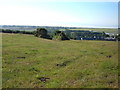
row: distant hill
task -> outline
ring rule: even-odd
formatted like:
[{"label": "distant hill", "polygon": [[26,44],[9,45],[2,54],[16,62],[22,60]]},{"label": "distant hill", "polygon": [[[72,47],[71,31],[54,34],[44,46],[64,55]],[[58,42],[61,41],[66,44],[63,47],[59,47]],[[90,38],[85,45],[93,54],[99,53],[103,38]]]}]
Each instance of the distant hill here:
[{"label": "distant hill", "polygon": [[23,30],[27,31],[25,30],[29,31],[33,31],[37,29],[38,28],[44,28],[48,30],[50,32],[57,30],[71,30],[69,29],[74,30],[86,30],[84,31],[88,30],[89,32],[89,30],[101,32],[104,32],[116,34],[118,33],[118,29],[113,28],[115,29],[109,28],[94,28],[80,27],[70,27],[56,26],[29,26],[25,25],[27,26],[23,25],[0,25],[0,29],[5,29],[18,30],[22,30],[23,32]]},{"label": "distant hill", "polygon": [[0,29],[6,29],[19,30],[36,30],[38,28],[44,28],[48,30],[53,30],[66,29],[76,29],[76,27],[68,27],[54,26],[28,26],[14,25],[0,25]]}]

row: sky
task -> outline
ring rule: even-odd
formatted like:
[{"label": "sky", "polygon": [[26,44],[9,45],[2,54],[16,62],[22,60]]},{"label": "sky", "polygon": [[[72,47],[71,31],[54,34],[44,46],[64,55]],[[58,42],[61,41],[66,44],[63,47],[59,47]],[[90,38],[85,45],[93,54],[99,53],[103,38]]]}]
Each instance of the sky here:
[{"label": "sky", "polygon": [[81,0],[0,0],[0,12],[1,10],[0,19],[0,25],[26,25],[45,26],[65,26],[89,27],[108,27],[112,28],[114,27],[118,27],[118,4],[117,0],[108,0],[107,1],[103,0],[95,0],[87,1],[89,0],[84,0],[84,2]]}]

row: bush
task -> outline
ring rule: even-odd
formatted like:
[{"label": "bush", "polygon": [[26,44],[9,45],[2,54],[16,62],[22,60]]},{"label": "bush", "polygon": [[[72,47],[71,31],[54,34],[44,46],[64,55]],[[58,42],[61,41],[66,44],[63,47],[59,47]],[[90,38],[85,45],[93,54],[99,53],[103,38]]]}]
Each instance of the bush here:
[{"label": "bush", "polygon": [[56,31],[53,37],[53,40],[69,40],[69,38],[63,33],[65,32],[60,31]]},{"label": "bush", "polygon": [[43,28],[37,28],[37,31],[33,34],[37,37],[50,39],[50,37],[47,33],[47,30]]}]

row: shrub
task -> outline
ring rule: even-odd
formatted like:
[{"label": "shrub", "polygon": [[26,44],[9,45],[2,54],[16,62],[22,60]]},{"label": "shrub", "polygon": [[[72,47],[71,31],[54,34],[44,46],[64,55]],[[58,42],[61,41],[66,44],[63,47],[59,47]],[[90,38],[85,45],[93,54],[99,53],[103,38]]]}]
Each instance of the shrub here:
[{"label": "shrub", "polygon": [[53,37],[53,40],[69,40],[69,38],[63,33],[65,32],[60,31],[56,31]]},{"label": "shrub", "polygon": [[50,37],[47,33],[47,30],[43,28],[37,28],[37,31],[33,34],[37,37],[50,39]]}]

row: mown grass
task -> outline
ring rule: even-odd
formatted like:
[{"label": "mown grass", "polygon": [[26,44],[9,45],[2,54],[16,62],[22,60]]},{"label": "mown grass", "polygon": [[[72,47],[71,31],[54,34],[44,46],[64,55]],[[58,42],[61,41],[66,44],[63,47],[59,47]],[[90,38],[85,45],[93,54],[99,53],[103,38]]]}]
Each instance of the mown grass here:
[{"label": "mown grass", "polygon": [[[112,41],[77,41],[73,40],[65,41],[57,41],[38,38],[31,35],[15,34],[3,34],[3,38],[2,41],[3,45],[2,52],[3,56],[2,57],[2,64],[3,62],[2,71],[3,75],[2,79],[3,88],[117,88],[118,86],[118,42]],[[50,78],[43,82],[39,78],[43,77]]]}]

